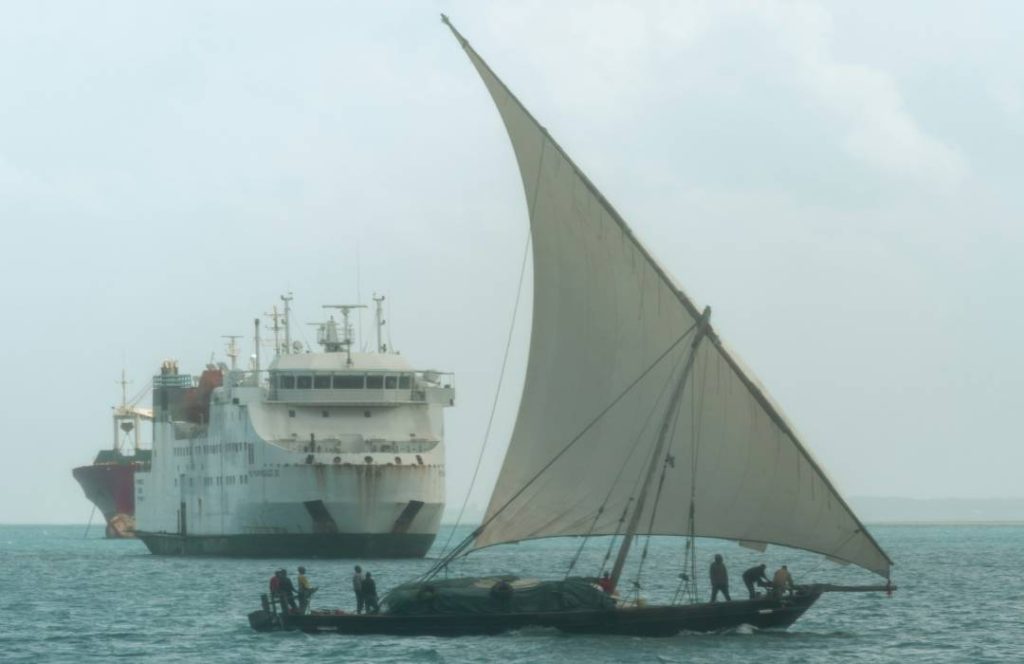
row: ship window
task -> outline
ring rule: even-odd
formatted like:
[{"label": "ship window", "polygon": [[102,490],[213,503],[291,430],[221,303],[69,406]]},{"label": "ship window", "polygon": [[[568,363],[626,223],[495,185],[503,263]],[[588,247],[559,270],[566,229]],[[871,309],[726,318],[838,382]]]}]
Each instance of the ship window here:
[{"label": "ship window", "polygon": [[279,387],[282,389],[295,389],[295,377],[291,375],[282,375],[278,377],[279,383]]},{"label": "ship window", "polygon": [[382,389],[384,384],[384,377],[380,375],[366,375],[366,385],[367,389]]},{"label": "ship window", "polygon": [[323,410],[322,413],[322,417],[326,418],[329,417],[329,411],[327,410]]},{"label": "ship window", "polygon": [[289,417],[292,418],[296,417],[296,411],[294,410],[289,410],[288,413],[289,413]]},{"label": "ship window", "polygon": [[297,376],[296,385],[297,389],[312,389],[312,376],[306,375]]},{"label": "ship window", "polygon": [[397,376],[385,376],[385,389],[397,389],[398,378]]},{"label": "ship window", "polygon": [[327,375],[319,375],[314,377],[314,385],[313,385],[315,389],[331,389],[331,376]]},{"label": "ship window", "polygon": [[411,376],[407,374],[399,376],[399,389],[411,389]]},{"label": "ship window", "polygon": [[364,376],[361,374],[340,374],[333,377],[333,385],[334,389],[363,389],[364,385]]}]

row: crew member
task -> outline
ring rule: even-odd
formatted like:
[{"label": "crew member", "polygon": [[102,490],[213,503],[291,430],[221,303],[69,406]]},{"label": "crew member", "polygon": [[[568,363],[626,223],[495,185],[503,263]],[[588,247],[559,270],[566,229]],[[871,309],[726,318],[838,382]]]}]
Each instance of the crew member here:
[{"label": "crew member", "polygon": [[302,566],[298,566],[298,584],[299,606],[300,613],[304,614],[307,612],[312,594],[318,589],[312,586],[306,574],[306,569]]},{"label": "crew member", "polygon": [[614,593],[614,586],[610,577],[609,572],[605,571],[602,575],[602,577],[598,580],[597,584],[606,594],[611,595]]},{"label": "crew member", "polygon": [[718,592],[722,593],[726,601],[732,601],[728,589],[728,573],[721,554],[716,554],[714,560],[710,566],[709,572],[712,589],[711,602],[715,602],[717,598]]},{"label": "crew member", "polygon": [[281,569],[280,574],[278,587],[282,610],[287,605],[289,612],[295,612],[297,608],[295,601],[295,588],[285,569]]},{"label": "crew member", "polygon": [[379,606],[376,585],[371,573],[367,570],[361,584],[361,590],[367,614],[375,614],[379,612]]},{"label": "crew member", "polygon": [[354,568],[354,573],[352,577],[352,586],[355,594],[357,605],[357,614],[362,613],[364,609],[365,601],[362,588],[364,577],[361,567],[357,564]]},{"label": "crew member", "polygon": [[766,564],[760,564],[745,571],[742,576],[743,581],[749,593],[749,598],[754,600],[757,596],[755,589],[755,585],[762,587],[766,587],[771,583],[766,575]]},{"label": "crew member", "polygon": [[269,594],[272,605],[277,604],[279,601],[280,570],[275,570],[269,581]]},{"label": "crew member", "polygon": [[793,581],[786,565],[783,565],[780,569],[775,572],[772,582],[774,589],[774,596],[781,597],[787,590],[792,593],[793,585]]}]

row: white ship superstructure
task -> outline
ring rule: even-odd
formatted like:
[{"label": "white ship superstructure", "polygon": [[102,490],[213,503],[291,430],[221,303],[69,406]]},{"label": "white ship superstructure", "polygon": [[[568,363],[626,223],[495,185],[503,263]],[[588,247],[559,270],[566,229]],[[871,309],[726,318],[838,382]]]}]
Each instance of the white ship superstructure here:
[{"label": "white ship superstructure", "polygon": [[[153,381],[154,438],[151,470],[135,474],[137,534],[153,553],[250,556],[417,557],[425,555],[436,535],[445,503],[443,409],[454,404],[452,375],[417,369],[380,342],[381,315],[378,297],[377,353],[354,352],[349,313],[353,306],[340,306],[342,322],[332,318],[319,327],[318,339],[323,352],[306,352],[289,338],[287,297],[284,316],[274,316],[275,335],[284,320],[285,337],[267,371],[261,371],[257,352],[249,369],[210,364],[198,379],[178,372],[177,364],[168,360]],[[228,351],[233,365],[238,354],[233,339]]]}]

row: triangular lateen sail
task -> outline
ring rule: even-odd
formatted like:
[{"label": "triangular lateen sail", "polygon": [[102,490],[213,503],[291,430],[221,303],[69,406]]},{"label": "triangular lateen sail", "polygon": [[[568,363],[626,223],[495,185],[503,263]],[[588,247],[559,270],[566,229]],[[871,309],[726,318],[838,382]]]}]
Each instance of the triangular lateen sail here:
[{"label": "triangular lateen sail", "polygon": [[[455,33],[496,103],[516,153],[529,209],[533,248],[534,305],[530,354],[517,423],[475,547],[539,537],[620,533],[623,513],[634,498],[668,407],[667,396],[692,345],[678,342],[696,323],[700,312],[635,237],[620,216],[457,31]],[[669,449],[673,458],[657,500],[646,500],[642,532],[687,536],[692,495],[695,535],[743,541],[747,545],[771,543],[817,552],[889,576],[891,561],[857,519],[767,395],[713,332],[698,347],[696,362],[675,415]],[[617,397],[619,401],[534,482],[530,480]],[[627,391],[627,387],[647,370],[644,378]]]}]

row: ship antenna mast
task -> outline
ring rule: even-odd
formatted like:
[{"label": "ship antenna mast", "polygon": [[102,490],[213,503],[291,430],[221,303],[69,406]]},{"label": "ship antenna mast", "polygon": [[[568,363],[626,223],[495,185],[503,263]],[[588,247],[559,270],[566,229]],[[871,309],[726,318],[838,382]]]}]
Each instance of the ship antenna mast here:
[{"label": "ship antenna mast", "polygon": [[230,339],[227,345],[227,355],[230,359],[231,363],[231,369],[236,370],[237,359],[239,355],[239,350],[236,341],[241,338],[241,335],[222,335],[222,338]]},{"label": "ship antenna mast", "polygon": [[284,303],[284,322],[285,342],[284,351],[286,355],[291,352],[290,325],[290,303],[293,299],[293,295],[290,291],[285,295],[281,295],[280,298]]},{"label": "ship antenna mast", "polygon": [[268,317],[272,322],[271,328],[274,334],[274,354],[276,355],[280,353],[281,349],[279,331],[284,328],[279,324],[282,317],[282,315],[278,312],[276,304],[272,306],[272,311],[264,314],[264,316]]},{"label": "ship antenna mast", "polygon": [[122,391],[122,401],[121,405],[123,408],[128,406],[127,402],[126,389],[127,385],[131,382],[126,379],[126,373],[124,368],[122,368],[122,372],[121,379],[118,383],[121,387]]},{"label": "ship antenna mast", "polygon": [[383,304],[386,296],[380,295],[379,297],[376,293],[371,297],[375,303],[376,327],[377,349],[378,354],[387,352],[387,346],[382,343],[382,327],[388,322],[384,319]]},{"label": "ship antenna mast", "polygon": [[[119,424],[118,416],[127,413],[129,409],[126,390],[127,386],[131,381],[127,380],[125,369],[122,367],[121,378],[117,383],[121,386],[122,396],[121,406],[115,410],[113,443],[114,442],[113,448],[116,453],[120,453],[122,447],[122,443],[118,424]],[[133,447],[137,450],[138,448],[137,436]]]},{"label": "ship antenna mast", "polygon": [[353,341],[353,330],[350,322],[351,310],[366,308],[365,305],[321,305],[326,309],[337,309],[341,312],[342,320],[342,332],[341,337],[338,341],[338,345],[344,349],[347,355],[346,366],[352,366],[351,349]]}]

